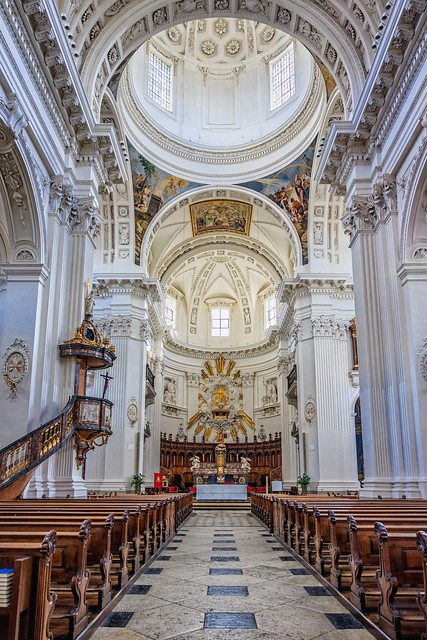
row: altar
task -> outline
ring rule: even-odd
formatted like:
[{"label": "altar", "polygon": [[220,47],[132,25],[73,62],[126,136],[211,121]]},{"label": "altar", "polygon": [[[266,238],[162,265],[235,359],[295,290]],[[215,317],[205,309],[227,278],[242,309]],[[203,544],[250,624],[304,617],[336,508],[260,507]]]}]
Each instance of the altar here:
[{"label": "altar", "polygon": [[196,500],[206,502],[239,502],[247,500],[247,485],[221,484],[211,483],[213,484],[200,484],[196,485]]},{"label": "altar", "polygon": [[193,459],[193,464],[192,468],[194,476],[194,482],[196,486],[196,500],[211,501],[245,501],[247,497],[248,474],[250,470],[249,462],[244,458],[241,462],[229,463],[226,462],[226,446],[223,440],[223,434],[219,433],[219,441],[215,449],[215,462],[202,463],[197,459]]}]

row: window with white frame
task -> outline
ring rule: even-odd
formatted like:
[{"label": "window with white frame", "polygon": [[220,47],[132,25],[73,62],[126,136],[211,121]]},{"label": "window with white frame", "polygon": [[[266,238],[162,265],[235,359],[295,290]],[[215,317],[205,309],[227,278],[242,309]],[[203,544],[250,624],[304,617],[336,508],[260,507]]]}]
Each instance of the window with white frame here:
[{"label": "window with white frame", "polygon": [[265,304],[265,322],[266,328],[277,324],[277,298],[273,295],[266,299]]},{"label": "window with white frame", "polygon": [[221,307],[216,308],[212,308],[211,315],[211,336],[229,336],[230,332],[230,309]]},{"label": "window with white frame", "polygon": [[148,67],[148,96],[158,104],[165,109],[172,111],[172,71],[171,66],[164,61],[158,56],[151,51],[149,52]]},{"label": "window with white frame", "polygon": [[281,106],[295,94],[294,50],[292,46],[278,59],[270,63],[270,83],[271,111]]},{"label": "window with white frame", "polygon": [[165,301],[165,317],[166,323],[170,325],[175,326],[175,301],[172,297],[168,296],[166,296]]}]

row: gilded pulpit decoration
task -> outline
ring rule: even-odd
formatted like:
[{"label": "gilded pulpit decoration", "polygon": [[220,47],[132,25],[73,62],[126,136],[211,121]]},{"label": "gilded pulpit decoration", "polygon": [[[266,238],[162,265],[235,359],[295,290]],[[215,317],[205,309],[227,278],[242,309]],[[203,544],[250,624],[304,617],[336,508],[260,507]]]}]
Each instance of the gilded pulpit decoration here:
[{"label": "gilded pulpit decoration", "polygon": [[199,384],[199,411],[191,417],[188,423],[187,430],[195,426],[195,435],[203,431],[204,440],[208,441],[212,433],[221,434],[222,439],[229,436],[235,441],[237,441],[239,431],[246,436],[248,427],[254,429],[254,422],[243,409],[243,401],[242,384],[240,370],[235,371],[235,362],[230,360],[227,365],[222,355],[215,359],[214,367],[209,360],[205,362],[205,367],[201,373],[201,380]]},{"label": "gilded pulpit decoration", "polygon": [[356,320],[357,319],[353,318],[353,321],[349,328],[349,330],[351,334],[352,343],[353,359],[353,370],[357,371],[359,367],[358,362],[357,339]]}]

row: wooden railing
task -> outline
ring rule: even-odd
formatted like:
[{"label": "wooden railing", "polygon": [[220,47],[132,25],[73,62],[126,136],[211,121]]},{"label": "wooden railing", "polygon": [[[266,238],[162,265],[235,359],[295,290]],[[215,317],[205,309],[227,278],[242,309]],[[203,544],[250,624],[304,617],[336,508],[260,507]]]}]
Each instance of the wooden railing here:
[{"label": "wooden railing", "polygon": [[110,420],[106,419],[106,414],[111,415],[111,401],[103,399],[73,396],[59,415],[56,416],[48,422],[29,433],[23,436],[0,451],[0,489],[3,489],[33,469],[64,446],[71,438],[75,430],[81,428],[81,414],[80,407],[89,401],[99,416],[99,420],[90,427],[94,429],[99,428],[100,434],[109,429]]}]

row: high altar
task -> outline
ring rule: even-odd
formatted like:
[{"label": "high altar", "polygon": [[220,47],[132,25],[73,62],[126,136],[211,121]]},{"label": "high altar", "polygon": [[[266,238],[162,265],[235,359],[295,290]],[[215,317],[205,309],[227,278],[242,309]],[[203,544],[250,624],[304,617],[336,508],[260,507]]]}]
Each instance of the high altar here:
[{"label": "high altar", "polygon": [[208,441],[213,431],[217,436],[217,444],[215,448],[215,462],[201,462],[197,455],[192,460],[192,469],[197,492],[197,500],[247,500],[247,492],[248,474],[250,470],[249,460],[245,458],[235,463],[226,463],[226,445],[223,438],[229,435],[236,442],[238,438],[238,431],[247,436],[247,426],[254,429],[253,421],[243,410],[240,371],[234,371],[235,361],[229,361],[226,367],[224,357],[220,356],[215,359],[215,369],[208,360],[201,374],[202,380],[199,384],[199,411],[190,418],[187,428],[195,427],[195,436],[203,430],[203,439]]}]

